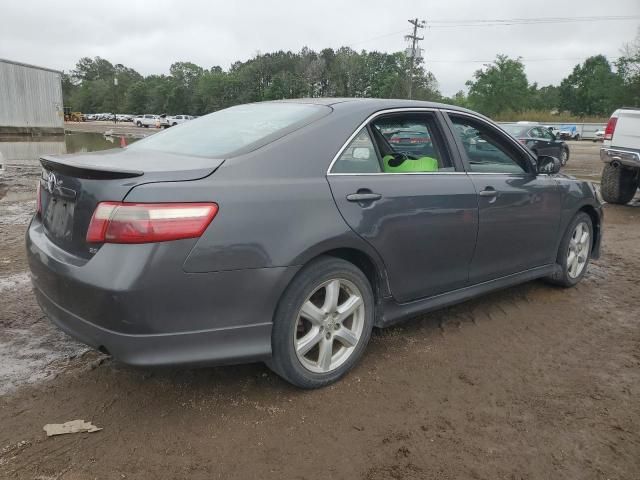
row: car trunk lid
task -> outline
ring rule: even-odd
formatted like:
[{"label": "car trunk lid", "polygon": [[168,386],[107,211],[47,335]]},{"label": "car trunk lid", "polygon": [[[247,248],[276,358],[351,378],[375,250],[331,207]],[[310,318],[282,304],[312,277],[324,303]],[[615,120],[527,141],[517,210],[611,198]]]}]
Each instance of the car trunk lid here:
[{"label": "car trunk lid", "polygon": [[200,179],[210,175],[222,164],[223,160],[150,151],[141,151],[116,150],[86,154],[80,154],[60,156],[45,156],[41,158],[42,170],[40,181],[40,200],[41,220],[47,236],[57,246],[74,255],[88,259],[96,252],[98,246],[86,243],[86,235],[91,218],[98,203],[104,201],[123,201],[130,190],[136,186],[147,183],[189,181]]}]

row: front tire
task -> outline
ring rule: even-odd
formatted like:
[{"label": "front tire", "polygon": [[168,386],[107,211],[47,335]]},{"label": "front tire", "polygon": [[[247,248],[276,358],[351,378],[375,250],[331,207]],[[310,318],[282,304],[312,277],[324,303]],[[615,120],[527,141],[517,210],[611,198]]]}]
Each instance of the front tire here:
[{"label": "front tire", "polygon": [[375,304],[371,286],[365,275],[354,265],[344,260],[332,257],[320,257],[303,268],[282,296],[275,315],[272,333],[272,358],[269,365],[276,373],[297,387],[309,389],[323,387],[336,381],[346,374],[355,365],[362,355],[369,340],[373,325]]},{"label": "front tire", "polygon": [[639,184],[639,172],[636,170],[619,166],[615,167],[610,164],[605,164],[602,174],[601,183],[601,192],[604,200],[609,203],[620,204],[626,204],[633,199],[638,188]]},{"label": "front tire", "polygon": [[586,273],[591,256],[591,251],[593,243],[593,226],[591,218],[586,212],[579,212],[569,224],[561,242],[556,261],[561,267],[561,272],[548,279],[550,282],[563,287],[571,287],[579,283]]}]

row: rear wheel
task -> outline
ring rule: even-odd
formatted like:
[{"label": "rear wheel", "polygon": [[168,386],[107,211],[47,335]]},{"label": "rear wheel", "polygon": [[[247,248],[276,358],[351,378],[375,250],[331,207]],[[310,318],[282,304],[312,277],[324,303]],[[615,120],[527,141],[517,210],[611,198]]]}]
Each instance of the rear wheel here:
[{"label": "rear wheel", "polygon": [[566,287],[570,287],[575,285],[582,279],[586,272],[591,256],[591,250],[593,242],[593,224],[590,216],[584,212],[580,212],[574,218],[568,227],[561,242],[556,261],[561,267],[561,272],[548,279],[551,283]]},{"label": "rear wheel", "polygon": [[371,286],[363,272],[349,262],[331,257],[321,257],[303,268],[281,298],[274,320],[272,335],[272,358],[269,365],[274,371],[291,383],[302,388],[319,388],[335,382],[349,371],[361,357],[369,340],[373,325],[374,311],[374,300]]},{"label": "rear wheel", "polygon": [[569,152],[568,148],[563,148],[561,152],[561,154],[560,161],[562,166],[564,166],[567,164],[569,157]]},{"label": "rear wheel", "polygon": [[626,168],[622,166],[615,167],[610,164],[605,164],[602,175],[601,182],[601,192],[604,200],[610,203],[619,204],[625,204],[632,200],[639,186],[639,169]]}]

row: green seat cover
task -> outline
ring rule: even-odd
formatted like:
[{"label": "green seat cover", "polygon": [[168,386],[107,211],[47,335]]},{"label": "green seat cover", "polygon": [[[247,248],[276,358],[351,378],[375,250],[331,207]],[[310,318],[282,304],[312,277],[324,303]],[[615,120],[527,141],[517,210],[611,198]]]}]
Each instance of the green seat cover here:
[{"label": "green seat cover", "polygon": [[438,161],[431,157],[421,157],[417,159],[405,159],[400,165],[396,167],[389,165],[389,161],[394,159],[393,155],[387,155],[383,157],[383,169],[385,173],[396,173],[419,172],[438,172]]}]

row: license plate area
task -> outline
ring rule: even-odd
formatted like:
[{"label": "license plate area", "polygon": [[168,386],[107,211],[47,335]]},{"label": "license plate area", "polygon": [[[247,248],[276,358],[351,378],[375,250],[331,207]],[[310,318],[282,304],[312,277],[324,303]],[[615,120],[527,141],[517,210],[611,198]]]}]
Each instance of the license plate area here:
[{"label": "license plate area", "polygon": [[71,199],[58,197],[54,195],[50,195],[43,214],[43,224],[48,234],[58,240],[69,241],[73,241],[73,221],[75,206],[75,201]]}]

